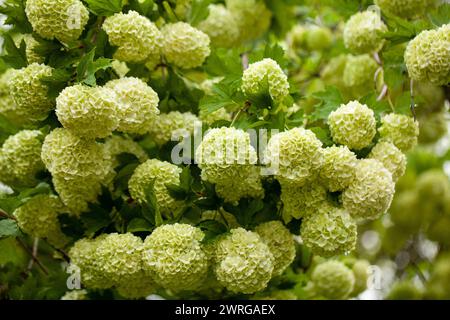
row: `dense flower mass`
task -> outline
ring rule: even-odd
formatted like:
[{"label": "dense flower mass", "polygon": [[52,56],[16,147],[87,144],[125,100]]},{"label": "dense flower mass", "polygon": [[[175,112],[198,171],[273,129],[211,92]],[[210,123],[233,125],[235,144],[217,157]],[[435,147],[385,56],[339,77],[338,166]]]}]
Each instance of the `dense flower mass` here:
[{"label": "dense flower mass", "polygon": [[43,64],[33,63],[26,67],[16,71],[13,73],[8,82],[8,87],[13,100],[15,104],[15,108],[14,112],[20,116],[28,118],[31,121],[37,121],[45,119],[54,106],[52,99],[48,95],[48,87],[45,83],[41,82],[41,79],[52,74],[52,68]]},{"label": "dense flower mass", "polygon": [[80,0],[27,0],[26,5],[25,12],[35,32],[45,39],[56,39],[62,42],[67,43],[78,39],[83,31],[89,19],[89,12]]},{"label": "dense flower mass", "polygon": [[315,290],[322,296],[329,299],[345,299],[349,296],[353,289],[355,281],[352,271],[341,262],[333,260],[325,262],[318,265],[314,270],[311,279],[313,282]]},{"label": "dense flower mass", "polygon": [[354,53],[362,54],[380,50],[384,43],[381,33],[387,31],[387,28],[381,19],[380,15],[374,11],[365,11],[357,13],[350,18],[346,23],[343,34],[345,46]]},{"label": "dense flower mass", "polygon": [[419,133],[419,127],[418,122],[411,117],[404,115],[391,113],[385,116],[381,120],[382,124],[379,129],[380,136],[382,140],[390,141],[398,148],[404,152],[410,151],[412,149],[417,145]]},{"label": "dense flower mass", "polygon": [[112,131],[116,129],[119,121],[117,115],[119,113],[118,100],[115,92],[110,89],[103,87],[90,87],[82,85],[76,85],[67,88],[62,91],[56,100],[56,113],[61,124],[66,128],[75,134],[87,138],[102,138],[111,135]]},{"label": "dense flower mass", "polygon": [[376,122],[373,111],[366,105],[361,104],[357,101],[352,101],[345,105],[341,105],[337,110],[329,114],[328,122],[333,140],[337,143],[345,145],[351,149],[359,150],[369,146],[376,134]]},{"label": "dense flower mass", "polygon": [[128,133],[144,134],[149,131],[150,128],[154,123],[159,112],[158,106],[159,100],[157,93],[149,86],[141,80],[136,78],[127,77],[108,82],[105,87],[112,89],[116,93],[118,102],[119,124],[117,130]]},{"label": "dense flower mass", "polygon": [[168,62],[178,67],[187,69],[194,68],[201,66],[205,60],[210,54],[210,40],[208,35],[186,23],[182,22],[175,23],[166,25],[162,30],[163,40],[163,53]]},{"label": "dense flower mass", "polygon": [[259,234],[239,228],[231,230],[230,234],[226,236],[218,242],[217,247],[215,273],[220,283],[232,292],[248,294],[263,290],[271,279],[274,268],[274,257],[269,248],[258,235]]},{"label": "dense flower mass", "polygon": [[412,79],[420,81],[428,81],[436,85],[447,85],[450,81],[450,24],[446,24],[435,30],[428,30],[422,32],[412,40],[409,43],[405,51],[405,55],[404,56],[409,75]]},{"label": "dense flower mass", "polygon": [[36,130],[24,130],[14,135],[9,137],[3,144],[0,150],[0,181],[11,185],[30,186],[36,183],[36,175],[45,168],[40,157],[43,138],[43,132]]},{"label": "dense flower mass", "polygon": [[282,101],[289,93],[289,84],[286,76],[280,66],[273,60],[268,58],[251,64],[248,69],[244,71],[242,82],[242,89],[244,93],[248,95],[269,94],[272,99],[276,101]]},{"label": "dense flower mass", "polygon": [[147,197],[149,190],[153,189],[157,201],[162,214],[173,215],[173,211],[180,207],[180,203],[171,197],[167,185],[171,184],[175,185],[179,185],[179,176],[181,172],[181,168],[167,162],[160,161],[155,159],[150,159],[137,167],[129,181],[129,188],[132,198],[141,203],[147,202]]},{"label": "dense flower mass", "polygon": [[[283,300],[363,299],[374,296],[385,299],[450,299],[449,272],[450,225],[449,132],[450,29],[447,3],[436,0],[317,1],[233,0],[113,0],[0,0],[0,289],[0,299],[51,299],[74,300],[106,299],[159,300]],[[185,315],[196,313],[184,306]]]},{"label": "dense flower mass", "polygon": [[235,17],[225,6],[221,5],[209,5],[209,14],[207,18],[199,24],[198,28],[209,36],[212,45],[219,47],[232,47],[236,42],[239,36],[239,32],[238,23]]},{"label": "dense flower mass", "polygon": [[115,58],[126,62],[145,62],[151,58],[160,55],[162,47],[162,37],[161,33],[154,23],[149,20],[135,11],[130,11],[127,13],[118,13],[110,17],[106,18],[102,26],[103,30],[107,33],[110,43],[118,48],[114,55]]},{"label": "dense flower mass", "polygon": [[175,224],[162,226],[155,229],[151,235],[146,238],[143,247],[143,256],[144,270],[154,276],[157,283],[164,287],[174,291],[193,290],[202,282],[208,268],[208,260],[206,255],[202,249],[201,242],[205,236],[200,229],[184,224]]},{"label": "dense flower mass", "polygon": [[328,257],[353,251],[355,249],[357,236],[356,223],[344,209],[334,207],[327,203],[325,203],[316,209],[316,213],[305,218],[302,223],[301,230],[301,236],[305,245],[311,249],[313,253],[324,257]]},{"label": "dense flower mass", "polygon": [[392,201],[395,190],[395,185],[392,178],[392,174],[384,167],[382,163],[374,159],[359,160],[356,169],[355,178],[347,189],[343,192],[342,197],[344,208],[356,219],[376,219],[386,212]]},{"label": "dense flower mass", "polygon": [[312,131],[301,128],[294,128],[294,129],[274,135],[269,141],[266,152],[266,159],[270,165],[280,182],[294,183],[300,185],[305,183],[315,177],[319,169],[323,163],[323,154],[322,143]]}]

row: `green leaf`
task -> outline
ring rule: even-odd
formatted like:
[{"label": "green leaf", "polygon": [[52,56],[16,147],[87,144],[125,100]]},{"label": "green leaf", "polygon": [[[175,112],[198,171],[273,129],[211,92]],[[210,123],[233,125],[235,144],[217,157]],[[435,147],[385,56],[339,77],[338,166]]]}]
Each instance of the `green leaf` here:
[{"label": "green leaf", "polygon": [[412,116],[411,109],[411,102],[412,104],[411,96],[409,92],[403,92],[395,101],[395,113],[411,116]]},{"label": "green leaf", "polygon": [[445,24],[449,23],[450,17],[450,3],[443,3],[443,4],[428,14],[428,17],[433,24],[437,27],[439,27]]},{"label": "green leaf", "polygon": [[[111,217],[108,211],[104,208],[98,204],[90,203],[89,206],[89,212],[83,214],[80,219],[82,221],[85,231],[86,236],[92,236],[98,231],[105,228],[111,224]],[[100,201],[100,203],[104,203]]]},{"label": "green leaf", "polygon": [[309,128],[309,129],[314,132],[317,137],[324,145],[324,147],[328,147],[333,145],[334,143],[332,139],[331,134],[328,128],[316,127]]},{"label": "green leaf", "polygon": [[25,12],[25,8],[26,0],[7,0],[2,2],[4,3],[0,7],[0,13],[5,15],[6,17],[4,24],[13,26],[13,28],[22,33],[31,33],[33,29],[27,18]]},{"label": "green leaf", "polygon": [[139,232],[151,232],[154,228],[147,220],[139,218],[134,218],[136,219],[131,220],[127,227],[127,232],[132,232],[130,233]]},{"label": "green leaf", "polygon": [[76,239],[78,239],[82,238],[85,234],[85,229],[84,225],[80,219],[78,218],[65,213],[58,215],[58,219],[61,227],[62,232],[69,237]]},{"label": "green leaf", "polygon": [[19,235],[20,233],[19,229],[17,225],[16,221],[15,221],[11,219],[2,219],[4,220],[0,220],[0,239],[8,237],[15,237]]},{"label": "green leaf", "polygon": [[320,101],[315,107],[314,111],[311,115],[311,120],[313,121],[322,120],[326,120],[331,112],[335,111],[344,102],[339,90],[335,87],[331,86],[325,89],[325,91],[318,92],[313,94],[313,97]]},{"label": "green leaf", "polygon": [[199,23],[207,18],[209,14],[209,10],[208,7],[212,0],[193,0],[191,6],[188,16],[188,22],[193,26],[197,26]]},{"label": "green leaf", "polygon": [[377,98],[378,98],[376,93],[372,93],[360,99],[361,104],[365,104],[374,111],[377,122],[379,122],[381,118],[381,116],[387,112],[391,112],[391,108],[389,104],[386,100],[378,101]]},{"label": "green leaf", "polygon": [[238,49],[225,49],[221,48],[212,51],[205,63],[205,71],[210,75],[216,77],[223,77],[225,74],[228,79],[230,76],[234,76],[237,78],[241,78],[243,73],[240,55]]},{"label": "green leaf", "polygon": [[133,10],[144,16],[148,16],[152,13],[155,2],[152,0],[133,0],[129,1],[129,6],[130,10]]},{"label": "green leaf", "polygon": [[265,58],[269,58],[275,60],[280,66],[283,69],[287,68],[287,67],[289,63],[288,59],[286,57],[284,49],[279,45],[277,43],[273,44],[268,43],[264,48],[265,49],[260,49],[255,51],[251,54],[249,56],[249,62],[252,63],[260,61],[264,59]]},{"label": "green leaf", "polygon": [[64,88],[65,88],[72,77],[72,75],[69,71],[62,69],[53,69],[51,74],[52,75],[41,78],[41,82],[45,83],[48,87],[48,93],[51,98],[56,98]]},{"label": "green leaf", "polygon": [[200,101],[199,108],[208,114],[218,110],[222,108],[236,108],[243,104],[245,100],[242,94],[239,93],[229,86],[220,82],[213,87],[214,94],[203,97]]},{"label": "green leaf", "polygon": [[114,14],[122,11],[123,1],[121,0],[84,0],[88,6],[89,10],[98,16],[110,16]]},{"label": "green leaf", "polygon": [[96,49],[95,47],[81,59],[77,67],[77,81],[92,86],[96,86],[96,80],[95,73],[100,70],[105,70],[111,67],[112,59],[109,59],[101,57],[94,61],[95,53]]},{"label": "green leaf", "polygon": [[201,222],[196,226],[199,228],[205,233],[205,236],[204,241],[207,241],[220,235],[226,232],[227,232],[227,227],[222,223],[216,220],[206,220]]},{"label": "green leaf", "polygon": [[26,46],[24,41],[22,40],[19,47],[17,47],[14,41],[9,34],[4,34],[3,37],[4,42],[3,47],[7,54],[2,57],[3,61],[9,66],[16,69],[22,68],[28,66],[28,61],[26,55]]},{"label": "green leaf", "polygon": [[152,181],[145,190],[145,202],[143,205],[143,209],[142,213],[144,218],[151,223],[158,227],[163,224],[163,220],[160,212],[159,207],[154,189],[154,181]]}]

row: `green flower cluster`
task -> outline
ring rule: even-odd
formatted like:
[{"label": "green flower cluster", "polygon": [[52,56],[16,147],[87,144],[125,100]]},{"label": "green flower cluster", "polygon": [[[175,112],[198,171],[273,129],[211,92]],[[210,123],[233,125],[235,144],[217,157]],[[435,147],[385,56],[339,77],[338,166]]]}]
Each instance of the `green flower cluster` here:
[{"label": "green flower cluster", "polygon": [[346,299],[352,292],[355,282],[355,277],[351,270],[341,262],[334,260],[329,260],[316,266],[311,276],[311,281],[313,282],[315,291],[320,295],[328,299]]},{"label": "green flower cluster", "polygon": [[385,115],[381,120],[382,124],[378,130],[382,141],[383,140],[390,141],[399,149],[404,152],[410,151],[412,149],[416,146],[418,142],[419,130],[419,126],[418,122],[411,117],[404,115],[390,113],[392,114]]}]

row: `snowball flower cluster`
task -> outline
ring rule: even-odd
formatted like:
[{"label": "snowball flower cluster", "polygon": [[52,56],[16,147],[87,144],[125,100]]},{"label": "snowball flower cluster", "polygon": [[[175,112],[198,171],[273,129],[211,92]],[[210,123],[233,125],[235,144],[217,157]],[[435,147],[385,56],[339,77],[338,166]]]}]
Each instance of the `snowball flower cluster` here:
[{"label": "snowball flower cluster", "polygon": [[282,101],[289,93],[289,85],[287,77],[277,62],[269,58],[267,58],[251,64],[244,72],[242,79],[242,90],[247,95],[269,94],[274,101]]},{"label": "snowball flower cluster", "polygon": [[325,186],[332,192],[341,191],[348,187],[353,180],[357,163],[356,155],[345,146],[335,146],[324,149],[323,153],[324,157],[324,163],[320,170],[320,179]]},{"label": "snowball flower cluster", "polygon": [[182,113],[178,111],[173,111],[168,113],[163,113],[158,116],[155,121],[151,126],[147,128],[150,136],[156,144],[160,146],[172,141],[173,137],[177,142],[180,137],[190,136],[194,131],[195,126],[196,122],[200,122],[197,116],[189,112]]},{"label": "snowball flower cluster", "polygon": [[57,196],[44,194],[40,194],[30,199],[24,204],[15,210],[13,214],[17,220],[19,227],[25,232],[33,237],[44,238],[56,247],[62,247],[70,240],[62,233],[58,219],[58,215],[64,212],[64,206],[58,198]]},{"label": "snowball flower cluster", "polygon": [[201,242],[204,237],[204,233],[199,229],[187,224],[163,225],[155,229],[145,240],[143,248],[143,256],[144,270],[153,275],[157,283],[167,289],[177,291],[192,290],[199,286],[203,279],[206,275],[208,267],[208,259],[202,248]]},{"label": "snowball flower cluster", "polygon": [[274,258],[274,263],[273,276],[281,275],[288,266],[293,262],[296,253],[294,240],[293,236],[285,226],[279,221],[272,221],[261,224],[256,227],[255,232],[260,236],[262,241],[267,245]]},{"label": "snowball flower cluster", "polygon": [[189,24],[184,22],[179,22],[165,25],[161,30],[163,38],[163,53],[168,62],[178,67],[187,69],[194,68],[201,66],[205,60],[210,54],[210,40],[207,34],[193,27]]},{"label": "snowball flower cluster", "polygon": [[353,56],[351,55],[347,57],[347,62],[344,70],[343,77],[344,84],[349,87],[370,86],[375,81],[374,77],[376,70],[377,72],[378,65],[375,60],[367,54],[363,54],[365,55]]},{"label": "snowball flower cluster", "polygon": [[412,149],[417,145],[419,133],[419,126],[418,122],[411,117],[404,115],[390,113],[392,114],[385,115],[381,120],[382,124],[378,130],[380,134],[381,140],[390,141],[398,148],[404,152],[410,151]]},{"label": "snowball flower cluster", "polygon": [[410,41],[405,51],[404,57],[408,72],[411,78],[418,81],[428,81],[436,85],[447,85],[450,81],[450,24],[446,24],[437,29],[433,30],[422,31],[420,34]]},{"label": "snowball flower cluster", "polygon": [[89,12],[83,4],[82,1],[76,0],[26,0],[25,12],[32,26],[34,31],[42,37],[51,40],[55,38],[65,44],[78,39],[83,31],[89,19]]},{"label": "snowball flower cluster", "polygon": [[114,55],[115,58],[122,61],[135,63],[144,62],[159,56],[162,48],[162,37],[161,33],[154,23],[147,18],[134,11],[130,10],[127,14],[119,13],[106,18],[102,26],[103,30],[107,33],[110,43],[118,48]]},{"label": "snowball flower cluster", "polygon": [[399,150],[396,146],[389,142],[381,141],[374,147],[369,155],[369,158],[375,159],[381,162],[387,170],[388,169],[391,173],[395,183],[401,176],[403,176],[406,170],[406,155]]},{"label": "snowball flower cluster", "polygon": [[342,200],[344,208],[356,219],[368,219],[372,220],[378,218],[387,211],[392,201],[395,190],[395,184],[392,178],[392,174],[384,167],[382,163],[374,159],[363,159],[358,162],[354,179],[348,188],[342,193]]},{"label": "snowball flower cluster", "polygon": [[384,43],[381,33],[387,31],[387,28],[381,19],[379,13],[372,11],[366,11],[362,12],[359,12],[353,15],[346,23],[343,34],[345,47],[355,53],[362,54],[380,50]]},{"label": "snowball flower cluster", "polygon": [[357,229],[356,224],[347,211],[341,208],[334,207],[325,202],[322,206],[318,207],[315,214],[305,217],[302,223],[300,233],[304,244],[316,254],[325,257],[332,256],[349,252],[355,249],[357,237]]},{"label": "snowball flower cluster", "polygon": [[380,7],[382,11],[396,15],[405,18],[412,18],[417,16],[422,15],[432,6],[435,0],[375,0],[375,4]]},{"label": "snowball flower cluster", "polygon": [[361,104],[357,101],[352,101],[345,105],[341,105],[337,110],[329,114],[328,122],[333,140],[337,143],[345,145],[352,149],[358,150],[369,146],[376,134],[376,122],[374,112],[366,105]]},{"label": "snowball flower cluster", "polygon": [[0,181],[15,186],[33,186],[36,182],[36,174],[45,169],[40,157],[43,138],[44,138],[42,132],[38,130],[22,130],[16,134],[8,137],[3,144],[0,150]]},{"label": "snowball flower cluster", "polygon": [[116,94],[118,103],[119,117],[118,131],[129,133],[143,134],[149,131],[150,128],[154,123],[159,112],[158,106],[159,98],[157,94],[153,89],[140,79],[131,77],[122,78],[110,81],[104,86],[113,90]]},{"label": "snowball flower cluster", "polygon": [[354,275],[350,269],[341,262],[334,260],[330,260],[319,264],[315,268],[311,276],[315,291],[321,296],[327,299],[345,299],[349,296],[353,289],[355,281]]},{"label": "snowball flower cluster", "polygon": [[129,190],[132,198],[141,203],[145,203],[147,200],[146,196],[149,188],[153,185],[153,188],[161,213],[165,215],[171,215],[176,209],[180,207],[181,203],[172,198],[166,186],[170,184],[179,185],[179,176],[182,170],[178,167],[172,164],[155,159],[150,159],[137,167],[129,181]]},{"label": "snowball flower cluster", "polygon": [[212,45],[218,47],[223,47],[228,48],[233,46],[236,42],[239,36],[239,31],[238,24],[234,15],[224,6],[220,4],[213,4],[209,6],[209,13],[208,17],[199,24],[198,28],[209,36]]},{"label": "snowball flower cluster", "polygon": [[274,268],[274,257],[269,248],[256,233],[239,228],[231,230],[229,234],[223,237],[217,244],[215,274],[220,283],[230,291],[237,293],[251,294],[263,290],[271,279]]}]

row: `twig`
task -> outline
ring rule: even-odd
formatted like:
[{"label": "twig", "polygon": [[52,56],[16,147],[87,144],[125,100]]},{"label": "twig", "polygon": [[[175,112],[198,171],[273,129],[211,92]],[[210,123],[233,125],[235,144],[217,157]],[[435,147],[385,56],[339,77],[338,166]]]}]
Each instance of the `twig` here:
[{"label": "twig", "polygon": [[414,269],[416,273],[422,282],[422,283],[426,284],[427,280],[423,273],[415,262],[412,262],[411,265]]},{"label": "twig", "polygon": [[248,53],[243,53],[241,56],[242,65],[243,69],[244,70],[248,69],[249,65],[249,60]]},{"label": "twig", "polygon": [[24,242],[19,238],[17,238],[17,239],[19,243],[26,251],[32,258],[43,272],[46,275],[48,275],[48,269],[42,264],[38,258],[34,256],[32,252]]},{"label": "twig", "polygon": [[38,248],[39,244],[39,238],[35,237],[34,239],[32,253],[32,257],[29,262],[28,267],[28,271],[32,271],[31,270],[34,264],[34,259],[37,259]]}]

